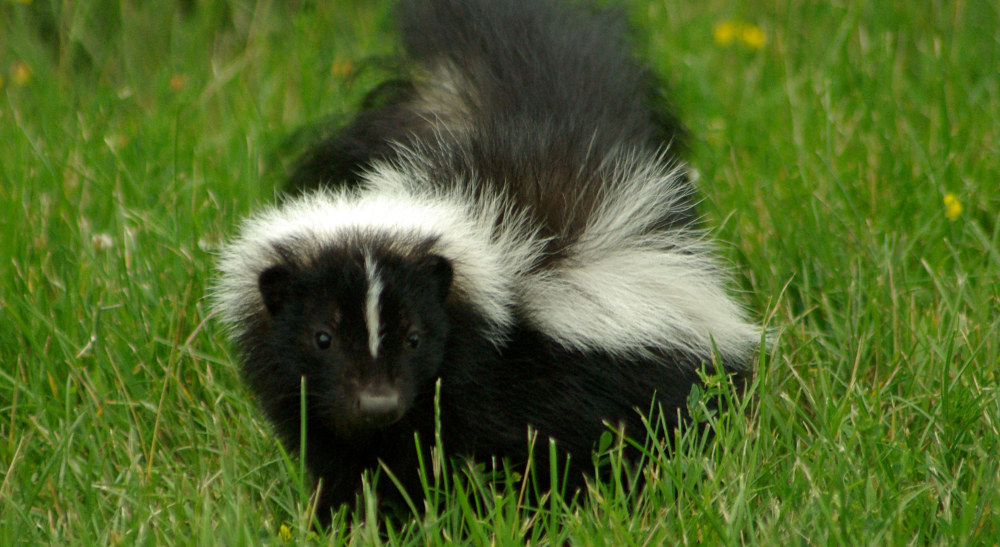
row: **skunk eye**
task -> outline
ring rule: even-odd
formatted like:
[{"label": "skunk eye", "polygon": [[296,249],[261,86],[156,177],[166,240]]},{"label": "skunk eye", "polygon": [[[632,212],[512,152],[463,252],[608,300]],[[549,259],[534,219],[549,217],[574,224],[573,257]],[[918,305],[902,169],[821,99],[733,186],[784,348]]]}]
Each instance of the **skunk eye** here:
[{"label": "skunk eye", "polygon": [[405,340],[407,345],[411,349],[416,349],[420,345],[421,339],[419,332],[415,329],[413,329],[408,332]]},{"label": "skunk eye", "polygon": [[326,331],[320,331],[315,334],[315,343],[318,349],[323,350],[328,349],[332,342],[332,338]]}]

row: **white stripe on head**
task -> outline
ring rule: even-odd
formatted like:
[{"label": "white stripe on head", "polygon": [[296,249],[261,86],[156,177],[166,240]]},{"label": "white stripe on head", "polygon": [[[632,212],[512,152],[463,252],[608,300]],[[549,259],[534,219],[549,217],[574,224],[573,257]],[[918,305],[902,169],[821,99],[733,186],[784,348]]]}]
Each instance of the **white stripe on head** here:
[{"label": "white stripe on head", "polygon": [[381,339],[380,310],[380,300],[383,287],[382,281],[377,272],[374,258],[367,252],[364,258],[365,273],[368,285],[365,304],[365,317],[370,353],[373,358],[377,357]]}]

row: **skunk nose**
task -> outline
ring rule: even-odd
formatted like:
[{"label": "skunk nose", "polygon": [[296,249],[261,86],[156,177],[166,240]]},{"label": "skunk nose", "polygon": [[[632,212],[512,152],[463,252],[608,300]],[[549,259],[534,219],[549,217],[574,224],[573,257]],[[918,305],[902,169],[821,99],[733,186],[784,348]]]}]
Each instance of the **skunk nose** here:
[{"label": "skunk nose", "polygon": [[358,394],[357,403],[359,413],[367,420],[377,425],[387,425],[396,421],[400,416],[400,396],[397,389],[386,386],[373,386],[361,390]]}]

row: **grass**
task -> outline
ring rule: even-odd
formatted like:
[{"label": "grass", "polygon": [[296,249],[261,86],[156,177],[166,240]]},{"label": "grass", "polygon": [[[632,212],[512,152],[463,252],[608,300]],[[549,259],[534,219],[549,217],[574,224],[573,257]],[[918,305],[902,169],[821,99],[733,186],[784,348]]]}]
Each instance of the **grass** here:
[{"label": "grass", "polygon": [[[778,332],[772,349],[762,358],[751,412],[721,418],[719,437],[705,448],[693,433],[647,468],[652,485],[631,500],[615,482],[593,488],[585,505],[552,497],[537,511],[518,503],[516,483],[505,493],[463,477],[461,465],[430,476],[449,490],[422,518],[380,522],[370,504],[338,519],[329,538],[308,532],[308,494],[297,459],[285,457],[239,379],[231,352],[203,297],[212,279],[213,252],[244,214],[273,199],[294,130],[321,117],[348,115],[379,74],[359,69],[361,59],[394,51],[387,4],[353,0],[326,3],[229,0],[217,3],[0,1],[0,426],[0,544],[274,544],[308,542],[633,544],[684,543],[992,544],[1000,534],[1000,380],[1000,8],[991,0],[905,4],[861,2],[759,2],[737,8],[720,0],[689,4],[631,0],[627,9],[641,30],[635,47],[663,75],[694,138],[689,160],[701,173],[705,215],[735,268],[746,305]],[[719,23],[762,29],[764,41],[715,42]],[[944,203],[949,194],[962,205],[958,215]]]}]

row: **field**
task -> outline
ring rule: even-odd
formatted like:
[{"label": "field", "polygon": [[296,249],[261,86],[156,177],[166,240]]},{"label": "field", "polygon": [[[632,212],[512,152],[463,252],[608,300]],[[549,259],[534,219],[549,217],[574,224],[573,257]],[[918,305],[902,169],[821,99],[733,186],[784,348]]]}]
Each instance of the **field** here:
[{"label": "field", "polygon": [[517,488],[496,490],[472,480],[461,464],[430,477],[449,488],[428,511],[406,520],[379,520],[370,502],[339,517],[328,537],[309,531],[308,490],[297,457],[284,455],[239,377],[234,353],[207,305],[215,253],[245,214],[274,199],[304,125],[347,117],[382,74],[365,60],[395,52],[390,5],[382,1],[293,2],[233,0],[210,2],[6,1],[0,6],[0,544],[282,544],[315,543],[656,545],[661,544],[995,544],[1000,532],[1000,5],[994,0],[932,0],[910,3],[842,1],[677,2],[630,0],[625,9],[638,28],[633,47],[670,83],[669,93],[693,136],[687,158],[700,175],[701,211],[734,271],[742,302],[773,331],[773,344],[761,356],[746,413],[713,417],[720,434],[706,446],[692,433],[646,467],[651,485],[630,499],[618,484],[594,485],[582,503],[553,496],[536,508],[520,503]]}]

